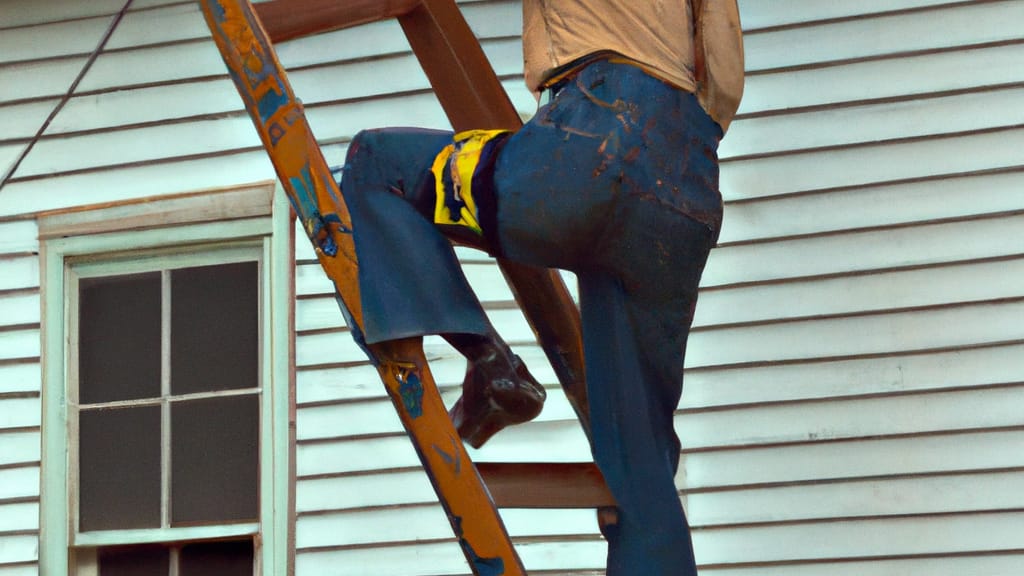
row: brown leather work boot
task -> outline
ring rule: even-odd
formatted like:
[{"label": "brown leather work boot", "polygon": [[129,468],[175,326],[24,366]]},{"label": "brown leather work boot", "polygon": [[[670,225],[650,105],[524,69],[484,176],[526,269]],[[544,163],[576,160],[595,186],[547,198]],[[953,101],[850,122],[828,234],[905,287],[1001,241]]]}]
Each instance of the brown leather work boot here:
[{"label": "brown leather work boot", "polygon": [[533,378],[519,356],[493,349],[492,351],[469,363],[463,386],[463,394],[448,413],[460,436],[474,448],[479,448],[493,435],[507,426],[532,420],[541,412],[546,396],[544,388]]}]

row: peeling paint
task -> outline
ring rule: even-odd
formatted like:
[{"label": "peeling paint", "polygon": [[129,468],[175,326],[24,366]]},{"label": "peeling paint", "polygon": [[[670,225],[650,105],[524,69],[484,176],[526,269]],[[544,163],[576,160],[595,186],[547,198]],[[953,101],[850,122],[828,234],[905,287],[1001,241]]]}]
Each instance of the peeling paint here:
[{"label": "peeling paint", "polygon": [[505,574],[505,569],[504,560],[499,557],[484,558],[480,556],[465,537],[462,527],[462,517],[453,515],[452,520],[456,535],[459,539],[460,546],[463,548],[465,554],[470,560],[474,567],[474,572],[476,576],[501,576]]},{"label": "peeling paint", "polygon": [[411,370],[401,370],[396,376],[400,384],[399,391],[404,406],[411,418],[415,419],[423,416],[423,408],[422,403],[424,390],[423,385],[417,373]]},{"label": "peeling paint", "polygon": [[435,452],[452,468],[455,475],[460,475],[462,468],[459,453],[458,444],[455,438],[448,438],[452,445],[452,452],[450,453],[446,451],[435,443],[432,447]]}]

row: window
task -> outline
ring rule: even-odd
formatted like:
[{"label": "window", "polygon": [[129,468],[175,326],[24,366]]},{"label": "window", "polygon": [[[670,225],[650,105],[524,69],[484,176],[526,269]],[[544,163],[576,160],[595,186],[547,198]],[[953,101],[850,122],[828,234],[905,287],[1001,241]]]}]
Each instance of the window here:
[{"label": "window", "polygon": [[[178,570],[134,573],[190,576],[181,563],[191,554],[218,555],[235,566],[248,564],[251,575],[259,515],[260,340],[260,272],[259,249],[209,250],[200,255],[216,263],[184,267],[118,274],[118,262],[68,265],[70,365],[77,368],[69,382],[69,413],[72,472],[72,501],[78,505],[72,528],[77,542],[104,531],[159,529],[217,525],[237,539],[186,547],[176,545],[160,548],[87,547],[76,550],[80,564],[95,564],[103,576],[129,557],[132,565],[144,559],[157,565],[178,565]],[[201,256],[191,251],[182,261],[195,262]],[[122,265],[134,264],[140,255],[131,255]],[[165,258],[148,257],[149,265],[161,263]]]},{"label": "window", "polygon": [[[43,573],[89,576],[223,576],[284,573],[287,567],[289,450],[288,429],[290,365],[289,360],[292,255],[288,207],[278,202],[273,217],[226,219],[221,211],[217,222],[202,222],[204,195],[194,196],[195,210],[166,210],[188,221],[155,229],[95,231],[82,221],[105,222],[101,213],[39,223],[45,258],[46,352],[44,418],[43,548],[39,557]],[[69,221],[82,235],[44,238],[65,228]],[[153,203],[137,207],[152,214]],[[239,203],[251,212],[251,201]]]}]

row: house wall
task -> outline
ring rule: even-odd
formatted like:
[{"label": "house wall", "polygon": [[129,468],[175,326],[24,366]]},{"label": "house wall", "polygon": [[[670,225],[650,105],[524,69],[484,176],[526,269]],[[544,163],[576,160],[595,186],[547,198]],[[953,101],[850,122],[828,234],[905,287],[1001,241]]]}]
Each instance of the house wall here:
[{"label": "house wall", "polygon": [[38,545],[39,517],[41,393],[40,350],[40,306],[38,246],[35,221],[0,222],[0,576],[34,573]]},{"label": "house wall", "polygon": [[686,445],[681,478],[703,574],[742,575],[1016,573],[1023,562],[1015,535],[1024,527],[1020,509],[1022,420],[1021,343],[1020,209],[1024,207],[1022,157],[1014,150],[1022,139],[1021,58],[1023,2],[778,3],[742,2],[746,27],[748,90],[741,113],[723,147],[723,190],[729,202],[722,244],[709,263],[690,350],[687,388],[677,426]]},{"label": "house wall", "polygon": [[[1024,2],[741,0],[749,80],[740,112],[720,150],[726,218],[720,244],[709,261],[688,353],[685,392],[676,425],[685,447],[678,482],[690,516],[701,574],[722,576],[1017,573],[1024,560],[1018,534],[1024,533],[1024,369],[1018,359],[1024,350],[1024,155],[1024,28]],[[134,1],[122,15],[123,1],[38,3],[21,0],[0,4],[0,155],[0,177],[15,168],[0,192],[0,574],[33,574],[38,524],[39,298],[34,215],[38,211],[260,181],[273,174],[193,2]],[[469,570],[376,376],[351,339],[310,249],[298,243],[296,310],[296,573],[301,574],[466,574]],[[360,128],[384,125],[447,125],[396,23],[384,22],[282,45],[278,50],[331,164],[341,164],[348,139]],[[550,389],[549,404],[537,422],[506,431],[473,456],[487,461],[561,461],[589,459],[586,442],[497,269],[479,254],[460,250],[469,277],[494,322]],[[529,570],[555,574],[600,574],[605,555],[592,510],[505,511],[504,519]],[[482,0],[461,4],[519,110],[530,112],[533,102],[520,83],[519,3]],[[441,340],[427,339],[427,352],[446,401],[454,401],[465,365]]]}]

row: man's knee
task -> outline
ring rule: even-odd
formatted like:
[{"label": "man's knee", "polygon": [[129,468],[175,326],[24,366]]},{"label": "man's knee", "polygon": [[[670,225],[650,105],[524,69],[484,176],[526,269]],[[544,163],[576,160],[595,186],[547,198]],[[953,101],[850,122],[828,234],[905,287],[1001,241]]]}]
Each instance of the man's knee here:
[{"label": "man's knee", "polygon": [[374,151],[378,149],[381,139],[381,129],[370,129],[360,131],[355,135],[350,143],[347,151],[346,164],[364,164],[367,159],[371,159],[375,156]]},{"label": "man's knee", "polygon": [[349,145],[346,161],[346,171],[356,173],[361,181],[376,184],[400,185],[401,190],[413,185],[429,170],[434,158],[443,147],[451,142],[451,132],[413,128],[379,128],[359,131]]},{"label": "man's knee", "polygon": [[348,158],[383,158],[412,162],[429,162],[447,144],[451,143],[452,132],[417,128],[374,128],[360,131],[355,135],[348,148]]},{"label": "man's knee", "polygon": [[394,192],[395,187],[402,188],[403,174],[401,148],[395,146],[395,137],[385,129],[362,130],[355,135],[348,148],[342,182],[342,191],[346,193],[359,190],[361,194],[377,192]]},{"label": "man's knee", "polygon": [[434,203],[433,189],[425,187],[425,176],[429,174],[429,163],[436,152],[451,137],[444,133],[415,129],[393,128],[380,128],[359,131],[353,138],[348,149],[342,184],[342,193],[368,195],[383,193],[400,197],[412,204],[416,211],[430,219]]}]

